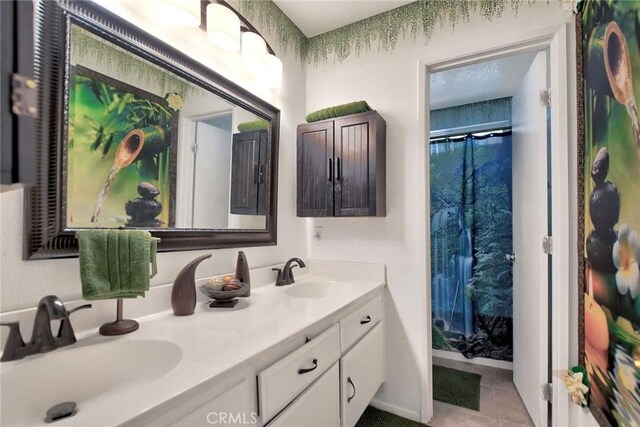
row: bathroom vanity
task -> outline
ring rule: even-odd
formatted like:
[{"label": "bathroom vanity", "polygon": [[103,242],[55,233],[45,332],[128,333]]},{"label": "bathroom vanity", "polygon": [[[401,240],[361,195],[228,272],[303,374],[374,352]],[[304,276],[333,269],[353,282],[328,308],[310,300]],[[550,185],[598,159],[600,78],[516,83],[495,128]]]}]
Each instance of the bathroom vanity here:
[{"label": "bathroom vanity", "polygon": [[[175,317],[168,308],[169,285],[151,288],[144,306],[163,306],[163,310],[137,318],[141,326],[137,332],[118,338],[100,336],[95,328],[101,322],[93,317],[105,315],[108,301],[97,301],[95,308],[76,318],[79,343],[64,349],[0,365],[0,379],[6,392],[2,394],[1,424],[14,426],[42,424],[47,409],[66,400],[78,403],[77,415],[60,421],[60,425],[115,425],[192,426],[249,424],[263,426],[353,426],[384,381],[384,305],[385,269],[382,265],[320,261],[310,260],[305,269],[296,271],[296,283],[276,288],[271,266],[251,271],[253,289],[250,297],[243,299],[232,309],[211,309],[202,295],[193,316]],[[30,319],[33,309],[2,314],[2,321]],[[141,305],[131,304],[134,316]]]}]

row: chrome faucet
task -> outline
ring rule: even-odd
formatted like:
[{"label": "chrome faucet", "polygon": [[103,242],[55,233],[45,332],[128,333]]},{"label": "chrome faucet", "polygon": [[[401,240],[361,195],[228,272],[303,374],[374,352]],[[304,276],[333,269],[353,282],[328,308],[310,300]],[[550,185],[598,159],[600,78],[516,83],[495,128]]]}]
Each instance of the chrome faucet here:
[{"label": "chrome faucet", "polygon": [[[1,326],[8,326],[10,329],[1,358],[1,362],[17,360],[29,355],[46,352],[75,343],[76,339],[74,331],[70,321],[70,315],[74,312],[82,309],[91,308],[91,304],[82,305],[68,311],[58,297],[51,295],[42,298],[38,304],[35,316],[31,341],[25,344],[19,329],[19,322],[0,323]],[[53,336],[51,325],[51,320],[61,320],[57,336]]]},{"label": "chrome faucet", "polygon": [[299,267],[303,268],[306,267],[305,263],[299,258],[292,258],[287,261],[282,269],[272,268],[272,271],[277,271],[278,273],[275,284],[277,286],[282,286],[289,285],[295,283],[295,280],[291,269],[297,265],[293,265],[294,261]]}]

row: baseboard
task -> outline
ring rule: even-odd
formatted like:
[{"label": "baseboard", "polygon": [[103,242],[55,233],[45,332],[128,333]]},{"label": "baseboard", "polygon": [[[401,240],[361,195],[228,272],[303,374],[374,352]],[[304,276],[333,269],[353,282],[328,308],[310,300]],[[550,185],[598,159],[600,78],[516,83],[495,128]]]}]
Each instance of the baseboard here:
[{"label": "baseboard", "polygon": [[384,402],[375,398],[370,402],[370,406],[406,418],[417,422],[421,422],[419,413]]},{"label": "baseboard", "polygon": [[497,360],[479,357],[471,359],[468,359],[460,353],[456,352],[443,350],[433,349],[432,352],[432,356],[475,364],[485,366],[497,368],[502,369],[513,370],[513,362]]}]

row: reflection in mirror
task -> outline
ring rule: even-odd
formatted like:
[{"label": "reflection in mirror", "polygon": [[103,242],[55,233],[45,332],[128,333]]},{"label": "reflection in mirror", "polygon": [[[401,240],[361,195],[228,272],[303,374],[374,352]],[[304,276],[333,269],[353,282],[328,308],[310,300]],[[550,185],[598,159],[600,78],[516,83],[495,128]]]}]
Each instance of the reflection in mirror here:
[{"label": "reflection in mirror", "polygon": [[269,122],[188,81],[133,54],[76,25],[71,25],[66,170],[66,219],[68,228],[99,227],[189,228],[208,229],[266,229],[267,171],[269,147]]}]

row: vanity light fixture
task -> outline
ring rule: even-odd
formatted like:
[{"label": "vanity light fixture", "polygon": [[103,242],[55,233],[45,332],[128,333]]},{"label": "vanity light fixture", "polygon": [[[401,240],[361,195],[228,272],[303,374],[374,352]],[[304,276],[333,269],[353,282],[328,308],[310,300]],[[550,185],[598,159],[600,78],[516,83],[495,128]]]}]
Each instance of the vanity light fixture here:
[{"label": "vanity light fixture", "polygon": [[224,5],[216,3],[210,3],[206,9],[207,34],[209,39],[213,44],[222,49],[227,51],[234,52],[240,50],[241,29],[240,24],[240,20],[236,13]]},{"label": "vanity light fixture", "polygon": [[155,13],[162,21],[183,27],[195,28],[201,25],[201,5],[200,0],[159,0],[155,9]]},{"label": "vanity light fixture", "polygon": [[[283,63],[276,55],[273,50],[250,22],[229,5],[226,0],[201,0],[203,5],[206,4],[206,29],[208,39],[217,47],[229,52],[236,52],[241,50],[242,59],[246,67],[270,89],[276,89],[282,86]],[[162,0],[168,2],[181,0]]]}]

